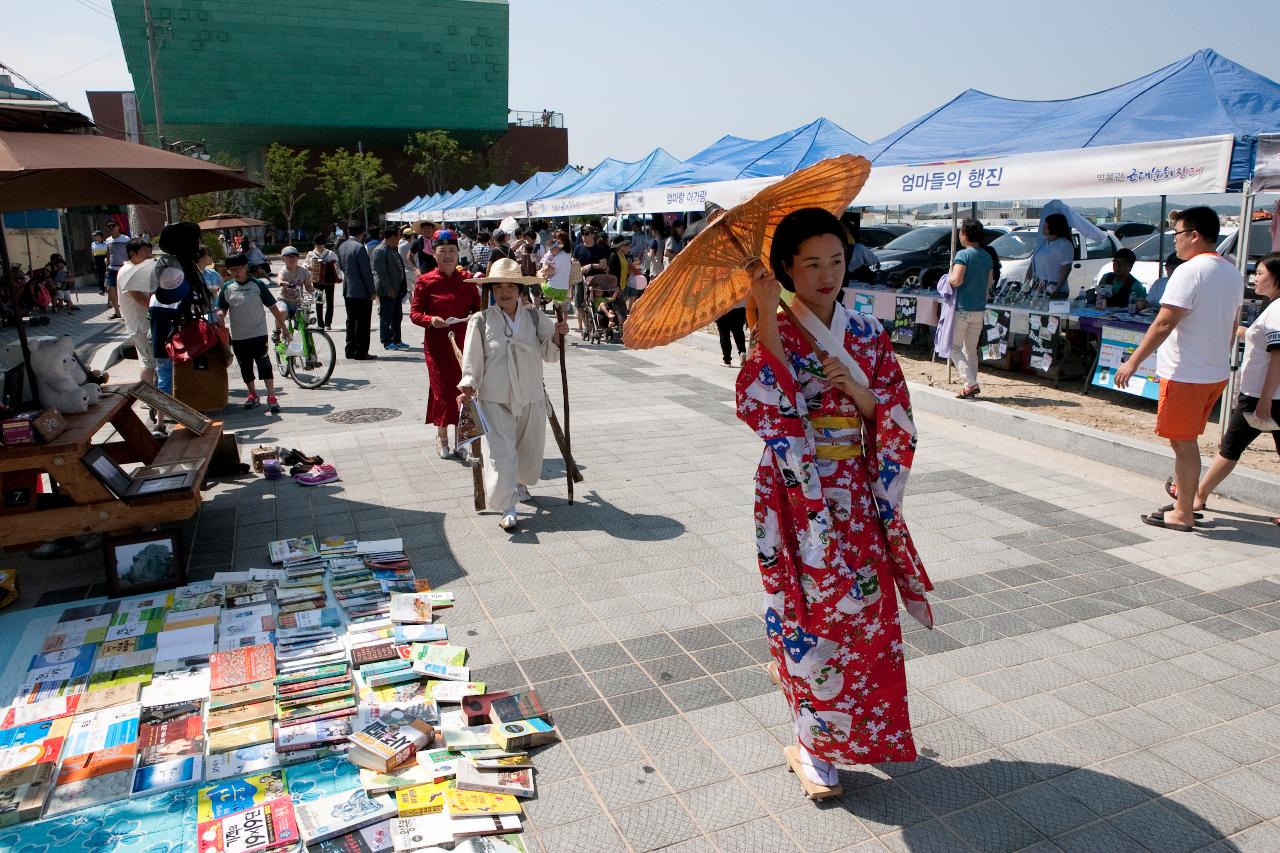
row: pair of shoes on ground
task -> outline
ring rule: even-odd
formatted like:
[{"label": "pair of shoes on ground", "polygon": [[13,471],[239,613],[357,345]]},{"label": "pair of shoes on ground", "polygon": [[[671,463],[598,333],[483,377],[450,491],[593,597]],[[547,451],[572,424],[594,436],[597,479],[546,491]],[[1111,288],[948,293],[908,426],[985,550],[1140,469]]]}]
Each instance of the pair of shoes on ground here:
[{"label": "pair of shoes on ground", "polygon": [[316,455],[308,455],[297,449],[290,449],[278,446],[276,449],[276,454],[283,464],[294,466],[296,467],[300,465],[309,468],[318,465],[323,465],[324,461],[323,457]]},{"label": "pair of shoes on ground", "polygon": [[384,349],[390,351],[406,351],[410,349],[409,346],[401,342],[397,342],[384,345]]},{"label": "pair of shoes on ground", "polygon": [[[266,398],[268,410],[271,414],[280,414],[280,409],[277,396],[270,395]],[[244,410],[250,410],[255,408],[260,404],[261,400],[257,394],[249,394],[243,406]]]},{"label": "pair of shoes on ground", "polygon": [[[336,481],[340,479],[335,467],[331,464],[317,464],[296,473],[291,472],[296,483],[303,486],[317,486]],[[295,466],[295,469],[303,466]]]},{"label": "pair of shoes on ground", "polygon": [[366,353],[347,357],[349,360],[360,361],[368,361],[377,360],[378,356],[375,354]]},{"label": "pair of shoes on ground", "polygon": [[455,455],[453,450],[449,445],[447,439],[443,439],[437,438],[436,448],[437,454],[441,459],[448,459]]},{"label": "pair of shoes on ground", "polygon": [[510,531],[515,530],[518,526],[518,521],[515,508],[511,507],[504,512],[501,516],[498,523],[503,530]]},{"label": "pair of shoes on ground", "polygon": [[976,398],[981,392],[980,386],[976,385],[966,385],[956,395],[956,399],[969,399]]}]

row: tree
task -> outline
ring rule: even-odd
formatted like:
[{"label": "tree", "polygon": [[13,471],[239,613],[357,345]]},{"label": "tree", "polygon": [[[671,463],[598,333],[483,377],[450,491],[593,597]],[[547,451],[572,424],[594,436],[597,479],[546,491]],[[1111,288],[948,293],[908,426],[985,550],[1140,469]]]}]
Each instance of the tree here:
[{"label": "tree", "polygon": [[452,189],[460,172],[472,164],[474,156],[446,131],[436,130],[414,132],[403,150],[413,160],[412,171],[425,179],[427,192],[434,194]]},{"label": "tree", "polygon": [[341,147],[331,154],[321,154],[317,175],[320,191],[329,200],[331,212],[343,222],[350,222],[376,208],[384,193],[395,188],[395,181],[384,171],[380,157],[367,153],[353,152]]},{"label": "tree", "polygon": [[302,183],[309,175],[308,162],[309,150],[296,151],[274,142],[266,152],[265,163],[267,181],[261,192],[262,201],[277,208],[284,217],[286,224],[286,241],[293,238],[293,219],[298,202],[307,194],[301,190]]},{"label": "tree", "polygon": [[[218,213],[227,213],[247,215],[257,196],[257,192],[241,189],[217,191],[189,196],[180,200],[180,212],[183,220],[198,222]],[[243,169],[242,163],[235,157],[225,152],[215,152],[209,161],[236,170]]]}]

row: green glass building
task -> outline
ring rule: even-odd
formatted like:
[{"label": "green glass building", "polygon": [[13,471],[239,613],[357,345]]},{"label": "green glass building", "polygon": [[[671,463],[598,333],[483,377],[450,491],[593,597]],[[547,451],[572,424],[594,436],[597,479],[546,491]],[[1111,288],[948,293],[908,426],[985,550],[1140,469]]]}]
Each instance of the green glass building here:
[{"label": "green glass building", "polygon": [[[240,157],[246,165],[258,164],[262,151],[272,142],[318,148],[364,145],[367,149],[400,150],[411,131],[438,128],[448,130],[465,143],[500,135],[508,129],[509,10],[505,0],[422,0],[408,5],[371,0],[149,0],[156,33],[160,99],[166,140],[203,140],[210,151],[224,151]],[[155,140],[155,117],[143,0],[113,0],[112,4],[148,139]]]}]

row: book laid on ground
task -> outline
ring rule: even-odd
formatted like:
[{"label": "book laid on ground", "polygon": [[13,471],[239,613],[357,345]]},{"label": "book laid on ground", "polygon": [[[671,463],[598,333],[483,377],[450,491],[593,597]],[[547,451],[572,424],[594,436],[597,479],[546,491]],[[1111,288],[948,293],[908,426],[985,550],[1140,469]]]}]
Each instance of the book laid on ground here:
[{"label": "book laid on ground", "polygon": [[197,793],[197,821],[203,822],[247,809],[275,798],[288,795],[283,772],[278,769],[249,776],[243,779],[220,782],[202,787]]},{"label": "book laid on ground", "polygon": [[288,796],[281,796],[253,806],[248,809],[198,824],[197,853],[259,853],[263,851],[295,848],[300,840],[293,804]]},{"label": "book laid on ground", "polygon": [[296,820],[303,839],[309,845],[395,817],[398,812],[393,799],[386,796],[369,796],[364,790],[356,789],[297,804],[295,811]]},{"label": "book laid on ground", "polygon": [[51,817],[69,812],[100,805],[128,798],[131,794],[134,774],[132,769],[61,784],[54,787],[44,811],[44,817]]},{"label": "book laid on ground", "polygon": [[362,768],[359,770],[361,788],[370,794],[393,793],[398,790],[438,781],[433,774],[411,759],[405,763],[381,773]]},{"label": "book laid on ground", "polygon": [[431,642],[446,639],[448,635],[446,627],[432,624],[413,624],[397,623],[393,629],[393,636],[396,643],[401,644],[416,642]]},{"label": "book laid on ground", "polygon": [[393,850],[392,829],[392,820],[384,820],[353,832],[343,834],[319,843],[308,845],[306,853],[388,853]]},{"label": "book laid on ground", "polygon": [[275,650],[269,643],[221,652],[217,652],[210,656],[211,689],[218,689],[248,683],[273,679],[276,675],[275,664]]},{"label": "book laid on ground", "polygon": [[396,853],[409,853],[427,848],[452,844],[454,837],[449,817],[442,813],[409,817],[401,817],[392,821],[391,830],[393,846]]},{"label": "book laid on ground", "polygon": [[521,835],[507,832],[502,834],[492,834],[485,836],[474,836],[462,839],[452,848],[452,853],[528,853],[528,849]]},{"label": "book laid on ground", "polygon": [[525,768],[533,768],[534,764],[529,754],[525,752],[507,753],[500,750],[473,750],[463,752],[462,756],[480,770],[511,770]]},{"label": "book laid on ground", "polygon": [[134,774],[134,779],[131,794],[135,796],[145,796],[183,786],[199,783],[202,779],[202,755],[190,755],[185,757],[178,758],[151,765],[138,767]]},{"label": "book laid on ground", "polygon": [[352,734],[349,739],[354,745],[348,753],[348,760],[357,765],[383,774],[390,768],[403,764],[414,756],[419,748],[431,744],[435,736],[434,726],[422,721],[413,720],[402,726],[391,725],[379,720]]},{"label": "book laid on ground", "polygon": [[263,772],[278,767],[281,761],[273,743],[265,743],[208,756],[205,769],[206,780],[213,781]]},{"label": "book laid on ground", "polygon": [[48,762],[29,766],[0,775],[0,828],[39,818],[54,787],[55,764]]},{"label": "book laid on ground", "polygon": [[445,811],[451,818],[508,815],[519,815],[523,813],[522,806],[514,796],[507,794],[500,794],[463,790],[455,786],[444,793]]},{"label": "book laid on ground", "polygon": [[320,550],[314,535],[305,536],[275,541],[268,543],[269,558],[273,563],[289,565],[305,561],[320,556]]},{"label": "book laid on ground", "polygon": [[[415,661],[413,665],[414,669],[428,678],[459,682],[470,682],[470,671],[468,667],[462,666],[453,666]],[[436,701],[441,701],[438,697]]]},{"label": "book laid on ground", "polygon": [[540,718],[533,718],[528,720],[516,721],[508,723],[496,723],[491,728],[491,733],[498,746],[507,751],[516,751],[554,742],[557,738],[554,727]]},{"label": "book laid on ground", "polygon": [[276,714],[276,707],[274,702],[270,700],[263,701],[214,710],[210,710],[207,715],[206,726],[210,732],[231,726],[248,724],[262,720],[269,720],[274,718]]},{"label": "book laid on ground", "polygon": [[274,699],[275,691],[272,681],[258,681],[217,689],[210,692],[208,707],[211,713],[222,709]]},{"label": "book laid on ground", "polygon": [[[522,824],[520,817],[515,815],[486,815],[482,816],[450,817],[450,827],[455,839],[472,838],[483,836],[503,835],[509,833],[521,832]],[[468,849],[477,849],[473,847]]]},{"label": "book laid on ground", "polygon": [[455,784],[452,779],[434,783],[425,784],[397,790],[395,795],[399,817],[410,817],[431,814],[439,814],[444,812],[445,794],[454,788]]},{"label": "book laid on ground", "polygon": [[467,655],[467,649],[463,646],[450,644],[446,641],[438,641],[431,643],[415,643],[412,648],[412,659],[416,661],[453,666],[465,666]]},{"label": "book laid on ground", "polygon": [[391,605],[390,618],[395,622],[414,624],[430,624],[432,620],[432,603],[430,597],[431,593],[396,593],[391,595]]},{"label": "book laid on ground", "polygon": [[427,684],[428,690],[427,695],[437,703],[460,703],[466,696],[482,694],[486,692],[486,682],[460,682],[432,681]]},{"label": "book laid on ground", "polygon": [[209,732],[207,737],[208,751],[211,754],[224,752],[273,741],[273,727],[270,721],[262,720],[255,722],[236,726],[232,726]]},{"label": "book laid on ground", "polygon": [[506,794],[518,797],[533,797],[535,790],[532,769],[496,770],[480,770],[472,762],[464,760],[457,765],[456,776],[457,788],[461,791],[474,791],[498,794]]},{"label": "book laid on ground", "polygon": [[298,750],[305,750],[340,742],[345,744],[353,729],[351,717],[345,717],[305,723],[296,725],[281,725],[276,729],[276,749],[282,753]]}]

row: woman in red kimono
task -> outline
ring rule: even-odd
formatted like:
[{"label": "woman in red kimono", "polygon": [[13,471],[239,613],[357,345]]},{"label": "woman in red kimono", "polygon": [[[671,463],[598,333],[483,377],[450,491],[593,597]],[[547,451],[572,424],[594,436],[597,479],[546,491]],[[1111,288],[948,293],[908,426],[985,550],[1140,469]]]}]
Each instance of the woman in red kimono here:
[{"label": "woman in red kimono", "polygon": [[416,281],[411,303],[411,322],[425,329],[424,354],[429,376],[429,396],[425,421],[437,426],[437,452],[441,459],[448,458],[452,453],[448,438],[448,425],[457,425],[459,413],[458,384],[461,378],[461,368],[448,336],[452,331],[459,349],[464,345],[467,317],[481,308],[479,289],[469,281],[471,274],[458,268],[459,252],[456,231],[442,230],[436,233],[433,241],[434,255],[439,267],[420,276]]},{"label": "woman in red kimono", "polygon": [[[911,736],[897,595],[913,616],[931,628],[933,620],[924,594],[931,587],[902,517],[901,501],[916,442],[908,391],[887,334],[875,318],[845,311],[838,299],[849,255],[848,235],[834,215],[812,208],[792,212],[777,225],[770,254],[771,273],[761,263],[753,270],[752,297],[758,309],[758,342],[737,379],[737,413],[766,443],[756,476],[755,520],[759,565],[765,592],[765,623],[782,688],[792,709],[799,746],[787,748],[790,764],[814,786],[837,787],[836,765],[915,760],[916,750]],[[792,311],[822,352],[817,352],[789,319],[778,311],[780,287],[793,292]]]}]

